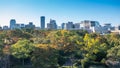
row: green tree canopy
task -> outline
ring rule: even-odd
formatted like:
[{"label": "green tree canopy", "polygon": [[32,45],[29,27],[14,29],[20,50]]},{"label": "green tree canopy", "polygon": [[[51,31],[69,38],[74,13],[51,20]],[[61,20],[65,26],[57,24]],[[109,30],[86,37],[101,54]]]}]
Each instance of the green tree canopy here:
[{"label": "green tree canopy", "polygon": [[32,52],[34,48],[33,43],[28,40],[24,39],[19,40],[17,43],[16,43],[11,46],[11,51],[12,55],[16,57],[17,58],[25,58],[30,57],[30,53]]}]

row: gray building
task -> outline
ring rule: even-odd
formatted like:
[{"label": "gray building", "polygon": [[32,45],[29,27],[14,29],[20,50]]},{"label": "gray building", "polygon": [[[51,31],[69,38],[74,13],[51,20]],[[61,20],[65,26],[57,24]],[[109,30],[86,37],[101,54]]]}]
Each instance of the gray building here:
[{"label": "gray building", "polygon": [[19,24],[15,24],[14,28],[17,29],[21,29],[21,25]]},{"label": "gray building", "polygon": [[47,29],[57,29],[57,25],[55,20],[50,19],[50,23],[47,23]]},{"label": "gray building", "polygon": [[79,30],[80,28],[80,23],[75,23],[74,26],[74,30]]},{"label": "gray building", "polygon": [[74,26],[73,23],[74,22],[70,22],[66,23],[66,29],[68,30],[72,30]]},{"label": "gray building", "polygon": [[118,27],[118,30],[120,30],[120,24]]},{"label": "gray building", "polygon": [[0,25],[0,30],[2,30],[2,27]]},{"label": "gray building", "polygon": [[61,26],[62,29],[65,29],[65,23],[62,23]]},{"label": "gray building", "polygon": [[21,24],[20,28],[21,26],[21,28],[25,28],[25,24]]},{"label": "gray building", "polygon": [[3,26],[3,30],[9,30],[9,27],[7,26]]},{"label": "gray building", "polygon": [[25,28],[30,29],[34,29],[35,28],[35,24],[34,26],[33,22],[29,22],[29,24],[25,25]]}]

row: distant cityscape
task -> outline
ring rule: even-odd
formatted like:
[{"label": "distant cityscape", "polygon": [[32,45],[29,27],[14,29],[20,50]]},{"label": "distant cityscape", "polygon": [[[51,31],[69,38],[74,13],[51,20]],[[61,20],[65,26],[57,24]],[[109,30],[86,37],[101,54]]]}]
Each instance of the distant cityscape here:
[{"label": "distant cityscape", "polygon": [[21,29],[25,28],[39,30],[55,30],[59,29],[72,30],[86,30],[90,33],[98,33],[102,34],[115,33],[120,34],[120,25],[116,26],[112,26],[111,23],[106,23],[102,26],[103,25],[99,25],[101,24],[97,21],[85,20],[78,23],[74,23],[69,21],[66,23],[62,23],[61,26],[58,26],[56,22],[56,20],[50,19],[50,21],[51,22],[47,23],[47,27],[45,27],[45,22],[46,24],[45,20],[45,16],[41,16],[40,19],[40,27],[36,27],[33,23],[34,22],[29,22],[29,24],[23,24],[25,23],[18,24],[15,19],[11,19],[10,21],[10,25],[9,26],[5,26],[1,27],[0,25],[0,30],[8,30]]}]

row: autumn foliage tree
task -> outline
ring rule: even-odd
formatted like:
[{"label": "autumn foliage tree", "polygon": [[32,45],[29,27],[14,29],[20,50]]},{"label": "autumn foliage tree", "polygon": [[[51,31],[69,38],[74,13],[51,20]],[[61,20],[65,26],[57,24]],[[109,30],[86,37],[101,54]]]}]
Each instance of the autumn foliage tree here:
[{"label": "autumn foliage tree", "polygon": [[37,68],[57,68],[58,65],[57,61],[58,63],[57,57],[58,59],[58,50],[57,52],[56,48],[52,47],[51,45],[45,44],[37,44],[36,46],[35,44],[35,49],[32,54],[32,59],[31,59],[34,67]]}]

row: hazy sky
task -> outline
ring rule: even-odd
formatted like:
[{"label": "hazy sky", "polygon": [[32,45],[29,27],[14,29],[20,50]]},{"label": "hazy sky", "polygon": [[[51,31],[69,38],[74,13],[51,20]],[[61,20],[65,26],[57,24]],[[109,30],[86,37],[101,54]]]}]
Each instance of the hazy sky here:
[{"label": "hazy sky", "polygon": [[10,18],[11,19],[16,19],[17,23],[23,23],[28,24],[28,22],[33,22],[36,26],[40,26],[40,16],[45,16],[46,18],[46,23],[48,23],[50,19],[55,19],[58,25],[61,25],[61,23],[65,22],[65,23],[69,21],[74,21],[72,22],[77,23],[83,20],[93,20],[98,21],[101,23],[99,24],[108,23],[112,23],[112,25],[116,25],[120,24],[120,0],[0,0],[0,24],[1,26],[5,25],[9,25]]}]

